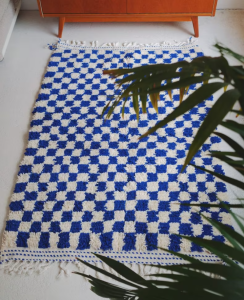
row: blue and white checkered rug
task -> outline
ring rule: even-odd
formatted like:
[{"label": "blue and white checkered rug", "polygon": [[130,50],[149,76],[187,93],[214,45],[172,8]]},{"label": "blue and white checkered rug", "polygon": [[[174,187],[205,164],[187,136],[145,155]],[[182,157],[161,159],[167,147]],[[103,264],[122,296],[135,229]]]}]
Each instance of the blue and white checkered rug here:
[{"label": "blue and white checkered rug", "polygon": [[[166,94],[162,93],[158,116],[148,101],[148,115],[142,115],[138,125],[131,101],[125,109],[125,119],[121,118],[121,106],[116,109],[110,120],[105,121],[99,117],[110,96],[116,94],[114,83],[109,77],[102,74],[104,69],[125,68],[148,64],[177,62],[184,59],[189,60],[203,55],[197,46],[190,44],[177,46],[163,45],[156,45],[149,47],[141,47],[137,45],[128,45],[121,47],[106,45],[99,47],[84,46],[77,43],[68,44],[60,41],[52,54],[33,113],[29,135],[29,141],[20,167],[16,185],[11,199],[10,210],[3,237],[1,252],[1,261],[5,263],[12,260],[27,261],[74,261],[77,256],[89,262],[96,261],[91,252],[98,252],[123,262],[132,263],[168,264],[181,262],[180,260],[156,248],[160,247],[191,254],[204,261],[214,261],[215,257],[205,252],[200,247],[180,238],[174,234],[179,234],[200,237],[224,242],[224,237],[209,224],[201,219],[196,210],[187,206],[180,206],[179,203],[214,203],[218,199],[227,200],[225,183],[188,165],[184,173],[179,175],[187,151],[200,124],[212,103],[211,98],[148,138],[138,141],[139,136],[174,109],[179,103],[178,91],[174,91],[172,103]],[[208,156],[208,150],[217,148],[220,139],[214,136],[209,139],[195,157],[194,163],[223,173],[222,168],[217,161]],[[230,217],[224,210],[204,208],[205,215],[221,221],[226,224],[230,224]],[[191,86],[189,94],[197,87]]]}]

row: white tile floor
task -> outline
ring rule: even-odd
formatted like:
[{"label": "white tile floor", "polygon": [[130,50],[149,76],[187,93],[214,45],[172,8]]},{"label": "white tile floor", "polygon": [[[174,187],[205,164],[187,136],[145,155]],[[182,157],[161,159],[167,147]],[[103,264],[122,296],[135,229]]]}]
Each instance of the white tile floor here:
[{"label": "white tile floor", "polygon": [[[48,43],[52,43],[56,41],[57,28],[58,24],[57,19],[41,19],[38,12],[28,12],[22,11],[19,16],[10,41],[4,61],[0,63],[0,139],[1,143],[0,150],[0,234],[3,229],[9,201],[16,177],[19,163],[22,157],[26,142],[31,113],[50,54],[50,51],[43,47]],[[191,23],[139,24],[70,24],[65,25],[63,38],[71,40],[75,39],[88,41],[97,40],[101,42],[118,41],[157,42],[167,40],[175,40],[182,41],[188,38],[194,32]],[[47,272],[38,276],[10,276],[0,272],[0,299],[9,300],[29,300],[98,299],[82,281],[80,277],[72,275],[69,279],[56,280],[57,268],[53,267]],[[215,18],[204,17],[200,19],[200,35],[199,44],[207,55],[217,55],[212,46],[217,40],[221,42],[242,54],[244,53],[244,11],[218,11]],[[231,198],[233,198],[232,188],[229,188]],[[238,176],[233,171],[233,176]]]}]

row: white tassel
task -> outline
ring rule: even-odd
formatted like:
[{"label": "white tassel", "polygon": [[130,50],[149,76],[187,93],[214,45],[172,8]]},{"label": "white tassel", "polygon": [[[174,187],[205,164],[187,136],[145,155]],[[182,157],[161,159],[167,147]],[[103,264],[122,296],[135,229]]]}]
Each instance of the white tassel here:
[{"label": "white tassel", "polygon": [[4,262],[0,264],[0,270],[4,270],[4,269],[6,265],[6,263]]},{"label": "white tassel", "polygon": [[82,263],[78,261],[76,261],[75,264],[79,271],[79,272],[84,273],[86,266]]},{"label": "white tassel", "polygon": [[142,274],[142,265],[140,263],[138,266],[139,272],[140,277]]},{"label": "white tassel", "polygon": [[51,265],[53,265],[53,262],[49,262],[45,261],[47,262],[41,262],[38,268],[39,273],[45,272],[48,268],[50,268]]},{"label": "white tassel", "polygon": [[62,278],[64,276],[69,277],[71,274],[71,270],[69,268],[69,262],[60,262],[59,266],[60,270],[58,275],[57,278]]},{"label": "white tassel", "polygon": [[[172,42],[166,41],[154,43],[147,43],[125,42],[110,42],[104,43],[99,46],[99,42],[97,41],[93,41],[88,44],[88,47],[109,47],[113,48],[120,47],[135,48],[160,47],[181,47],[185,46],[192,45],[196,42],[196,38],[191,37],[185,41],[181,42],[176,41]],[[75,40],[69,41],[70,40],[62,41],[60,38],[56,44],[48,44],[47,47],[52,50],[56,49],[57,48],[73,48],[75,49],[81,47],[85,47],[86,43],[85,41],[79,41]]]},{"label": "white tassel", "polygon": [[112,274],[116,276],[118,276],[118,274],[114,269],[110,268],[111,275]]},{"label": "white tassel", "polygon": [[[101,279],[101,275],[103,274],[99,273],[101,272],[95,271],[95,276],[97,279]],[[102,263],[98,262],[96,262],[95,265],[98,269],[99,268],[103,269]]]},{"label": "white tassel", "polygon": [[11,261],[5,262],[0,265],[1,269],[6,273],[11,275],[13,274],[24,275],[22,274],[30,275],[34,273],[34,272],[38,273],[42,273],[43,272],[51,266],[54,262],[42,261],[25,261],[17,260],[13,260]]},{"label": "white tassel", "polygon": [[92,47],[97,47],[98,45],[98,41],[92,41],[91,44]]},{"label": "white tassel", "polygon": [[146,269],[144,264],[143,266],[142,264],[142,275],[144,278],[145,274],[145,269]]},{"label": "white tassel", "polygon": [[59,264],[59,272],[57,277],[58,279],[63,277],[64,274],[63,265],[65,263],[61,262]]},{"label": "white tassel", "polygon": [[66,277],[70,277],[71,273],[72,273],[71,268],[70,269],[71,266],[70,262],[66,262],[65,269],[65,273]]},{"label": "white tassel", "polygon": [[148,275],[152,274],[152,268],[153,267],[149,266],[148,273]]},{"label": "white tassel", "polygon": [[132,266],[132,270],[135,272],[137,272],[136,266],[137,265],[133,263]]}]

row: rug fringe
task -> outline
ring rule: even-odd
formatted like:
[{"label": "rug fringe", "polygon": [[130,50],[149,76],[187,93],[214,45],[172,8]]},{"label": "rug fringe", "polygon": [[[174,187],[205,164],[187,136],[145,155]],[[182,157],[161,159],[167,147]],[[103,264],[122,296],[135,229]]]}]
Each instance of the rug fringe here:
[{"label": "rug fringe", "polygon": [[115,48],[121,47],[126,48],[147,48],[154,47],[152,48],[159,47],[170,47],[168,48],[177,47],[181,47],[186,46],[193,45],[196,43],[197,39],[193,37],[191,37],[186,40],[181,42],[174,40],[173,42],[167,41],[160,42],[156,43],[149,43],[127,42],[109,42],[100,44],[99,41],[92,41],[90,42],[74,40],[63,40],[59,39],[57,43],[49,44],[47,44],[47,48],[51,50],[55,50],[58,48],[71,48],[88,47]]},{"label": "rug fringe", "polygon": [[47,270],[54,262],[42,261],[26,261],[12,260],[7,262],[3,262],[0,266],[0,270],[2,270],[7,274],[12,275],[16,274],[17,275],[24,275],[22,274],[30,275],[34,273],[41,273]]},{"label": "rug fringe", "polygon": [[[83,274],[90,275],[98,279],[103,280],[107,282],[115,282],[114,280],[86,266],[80,262],[76,261],[70,262],[64,261],[60,262],[50,261],[28,261],[10,260],[12,261],[5,262],[0,265],[0,270],[3,270],[5,274],[14,275],[32,275],[34,272],[39,274],[45,272],[51,265],[57,264],[59,268],[59,271],[57,275],[58,279],[72,276],[72,272],[77,271]],[[177,274],[169,270],[164,269],[149,265],[130,263],[123,264],[139,275],[146,278],[151,274]],[[92,264],[93,265],[118,277],[119,278],[124,278],[103,262],[97,262]],[[219,278],[216,274],[205,272],[199,272],[209,276],[214,279]],[[150,279],[154,279],[157,280],[158,278],[150,275]],[[85,282],[88,279],[82,276],[81,276]]]}]

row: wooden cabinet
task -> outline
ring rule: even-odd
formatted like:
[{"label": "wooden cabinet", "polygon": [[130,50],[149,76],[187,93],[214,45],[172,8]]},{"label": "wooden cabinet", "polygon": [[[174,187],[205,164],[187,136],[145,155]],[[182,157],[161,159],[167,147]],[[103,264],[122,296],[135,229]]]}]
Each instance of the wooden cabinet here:
[{"label": "wooden cabinet", "polygon": [[65,22],[160,22],[183,21],[192,21],[194,28],[196,37],[199,37],[198,18],[200,16],[214,16],[215,14],[217,4],[217,0],[37,0],[41,17],[59,17],[59,37],[62,37],[62,33]]},{"label": "wooden cabinet", "polygon": [[153,14],[174,14],[197,13],[202,14],[212,12],[214,9],[215,0],[203,0],[205,1],[197,0],[198,1],[190,0],[152,0],[148,1],[138,0],[127,0],[127,12],[130,13]]},{"label": "wooden cabinet", "polygon": [[119,13],[124,14],[127,12],[126,7],[127,3],[126,0],[42,0],[40,1],[42,9],[45,14],[114,14]]}]

